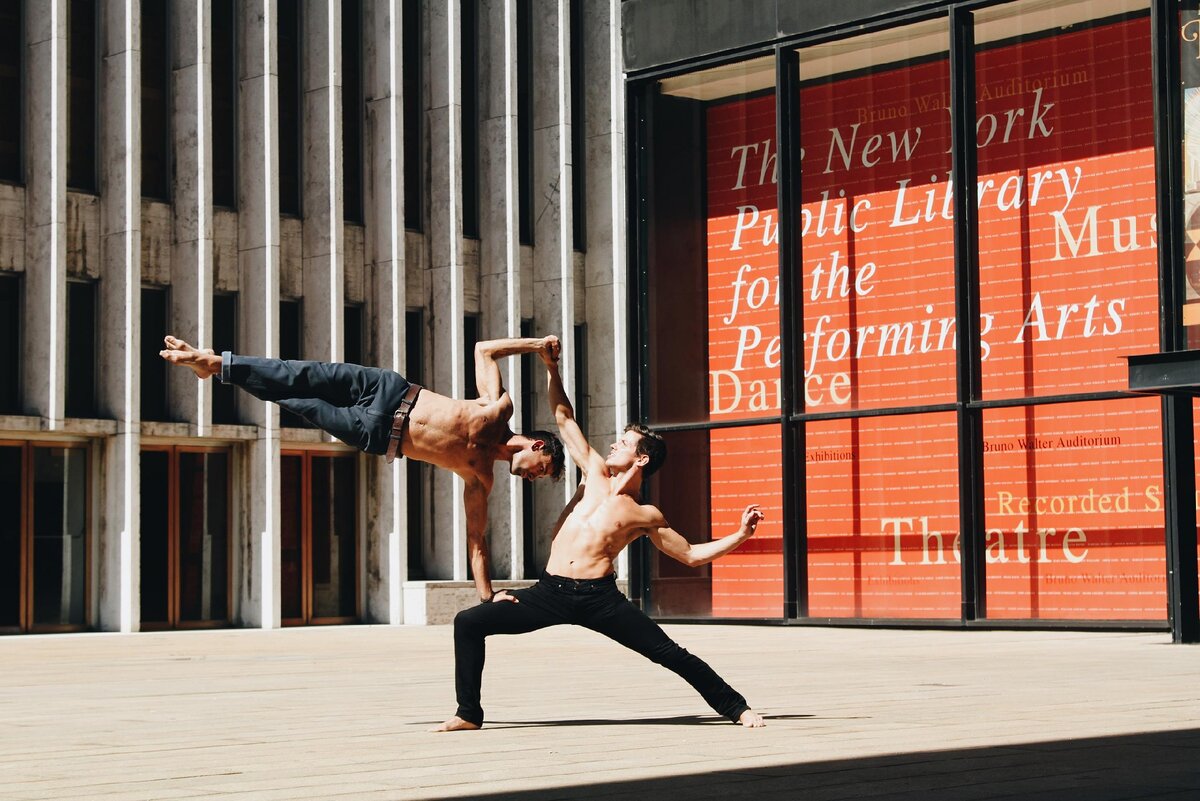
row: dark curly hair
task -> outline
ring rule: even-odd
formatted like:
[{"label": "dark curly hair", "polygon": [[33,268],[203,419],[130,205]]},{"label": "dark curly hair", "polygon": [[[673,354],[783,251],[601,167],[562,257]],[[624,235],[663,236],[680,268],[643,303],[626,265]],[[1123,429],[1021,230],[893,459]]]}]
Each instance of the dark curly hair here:
[{"label": "dark curly hair", "polygon": [[543,451],[551,457],[550,475],[555,482],[561,480],[564,471],[565,459],[564,447],[560,439],[553,433],[543,430],[534,430],[526,433],[527,438],[544,441]]},{"label": "dark curly hair", "polygon": [[667,456],[667,445],[662,436],[643,425],[635,423],[631,423],[625,427],[624,431],[638,433],[640,437],[636,447],[636,454],[641,455],[647,455],[649,459],[644,471],[647,476],[651,475],[657,471],[665,461]]}]

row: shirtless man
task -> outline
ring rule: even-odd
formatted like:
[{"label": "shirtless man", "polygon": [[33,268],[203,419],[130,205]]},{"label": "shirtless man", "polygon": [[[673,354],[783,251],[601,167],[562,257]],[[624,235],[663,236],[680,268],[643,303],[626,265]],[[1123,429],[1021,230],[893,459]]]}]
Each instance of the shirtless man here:
[{"label": "shirtless man", "polygon": [[706,564],[729,552],[750,537],[764,516],[756,503],[745,507],[739,531],[709,543],[692,544],[669,526],[659,508],[637,502],[642,482],[666,460],[666,446],[660,436],[640,425],[629,425],[604,458],[591,448],[577,423],[558,374],[558,339],[548,338],[547,348],[540,353],[547,365],[550,403],[567,450],[586,476],[558,520],[545,573],[534,587],[497,594],[514,602],[475,606],[458,614],[454,622],[457,712],[434,731],[474,730],[481,728],[484,718],[480,697],[486,637],[493,634],[519,634],[558,624],[578,624],[605,635],[680,675],[721,715],[746,727],[762,727],[764,721],[710,666],[678,645],[617,589],[613,562],[621,550],[643,534],[664,553],[689,566]]},{"label": "shirtless man", "polygon": [[474,355],[479,399],[464,401],[448,398],[412,383],[393,371],[349,364],[269,359],[200,350],[173,336],[166,336],[160,355],[169,362],[191,368],[200,379],[215,377],[223,383],[237,385],[260,399],[273,402],[301,416],[338,439],[370,454],[385,455],[390,463],[398,454],[447,469],[463,478],[469,561],[481,601],[493,601],[485,534],[488,498],[493,484],[493,462],[506,460],[511,474],[530,480],[548,476],[559,479],[565,462],[561,442],[549,431],[531,431],[524,435],[514,434],[507,425],[513,413],[513,402],[504,387],[496,359],[517,354],[546,351],[548,341],[557,337],[495,340],[477,344]]}]

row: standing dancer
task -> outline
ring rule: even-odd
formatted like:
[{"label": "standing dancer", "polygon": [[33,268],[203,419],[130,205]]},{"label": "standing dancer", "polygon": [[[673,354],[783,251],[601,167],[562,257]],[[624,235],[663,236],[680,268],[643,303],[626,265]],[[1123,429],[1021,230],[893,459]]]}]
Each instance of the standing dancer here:
[{"label": "standing dancer", "polygon": [[666,445],[659,435],[640,425],[629,425],[612,446],[606,459],[591,448],[576,421],[558,372],[558,339],[553,339],[540,353],[548,369],[549,398],[561,435],[573,459],[586,476],[558,520],[545,573],[535,586],[512,592],[514,603],[476,606],[459,613],[454,622],[457,712],[434,731],[476,730],[482,726],[484,715],[480,700],[486,636],[497,634],[519,634],[559,624],[576,624],[599,632],[673,671],[695,688],[717,713],[745,727],[762,727],[763,719],[710,666],[678,645],[617,589],[613,561],[626,545],[643,535],[667,555],[689,566],[706,564],[729,552],[751,536],[764,516],[757,504],[746,506],[738,532],[708,543],[692,544],[671,528],[658,508],[637,502],[644,477],[655,472],[666,458]]}]

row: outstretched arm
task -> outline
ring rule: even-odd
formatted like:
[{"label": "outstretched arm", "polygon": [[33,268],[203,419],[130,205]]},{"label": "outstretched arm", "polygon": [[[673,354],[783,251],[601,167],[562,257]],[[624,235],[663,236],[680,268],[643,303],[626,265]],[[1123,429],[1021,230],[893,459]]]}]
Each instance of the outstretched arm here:
[{"label": "outstretched arm", "polygon": [[604,467],[604,460],[590,445],[575,418],[572,405],[567,397],[559,371],[559,360],[561,345],[556,337],[547,337],[547,347],[540,353],[547,368],[549,403],[557,424],[560,435],[571,457],[585,475],[602,474]]},{"label": "outstretched arm", "polygon": [[653,524],[648,536],[655,546],[672,558],[690,567],[694,567],[709,563],[733,550],[754,534],[758,523],[766,517],[757,504],[752,504],[747,506],[743,513],[739,530],[723,538],[704,543],[694,544],[688,542],[683,536],[667,525],[665,519],[660,518],[659,525]]},{"label": "outstretched arm", "polygon": [[546,346],[546,338],[512,338],[485,341],[477,344],[474,353],[477,389],[480,397],[487,400],[498,401],[505,393],[502,378],[497,359],[513,355],[542,351]]}]

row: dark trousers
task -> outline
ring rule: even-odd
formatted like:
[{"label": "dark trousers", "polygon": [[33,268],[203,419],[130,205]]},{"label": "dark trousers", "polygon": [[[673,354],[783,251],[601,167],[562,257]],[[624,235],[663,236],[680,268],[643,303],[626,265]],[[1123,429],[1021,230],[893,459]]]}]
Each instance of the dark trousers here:
[{"label": "dark trousers", "polygon": [[222,354],[221,382],[238,386],[261,400],[275,402],[345,443],[371,454],[382,455],[386,453],[394,414],[410,383],[394,371],[350,364],[274,359],[237,355],[227,351]]},{"label": "dark trousers", "polygon": [[544,574],[536,586],[511,592],[520,603],[501,601],[481,604],[458,613],[454,622],[456,674],[457,716],[464,720],[481,726],[485,715],[480,704],[481,682],[485,659],[485,637],[495,634],[520,634],[559,624],[580,625],[602,634],[676,673],[691,685],[717,713],[735,722],[748,707],[744,698],[724,681],[710,666],[670,639],[661,628],[627,599],[616,587],[615,577],[580,581]]}]

